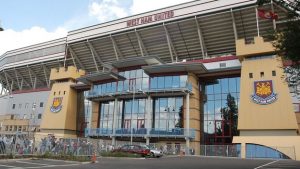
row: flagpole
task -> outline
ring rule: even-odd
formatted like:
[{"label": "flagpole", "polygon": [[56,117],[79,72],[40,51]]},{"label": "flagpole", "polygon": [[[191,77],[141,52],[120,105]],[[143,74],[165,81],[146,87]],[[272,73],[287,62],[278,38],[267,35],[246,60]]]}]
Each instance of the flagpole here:
[{"label": "flagpole", "polygon": [[[275,31],[276,29],[276,21],[274,17],[273,16],[272,22],[273,20],[273,27]],[[273,14],[275,14],[274,9],[273,0],[271,0],[271,9]]]},{"label": "flagpole", "polygon": [[259,27],[258,13],[258,11],[257,7],[255,8],[256,14],[256,20],[257,28],[258,38],[260,36]]}]

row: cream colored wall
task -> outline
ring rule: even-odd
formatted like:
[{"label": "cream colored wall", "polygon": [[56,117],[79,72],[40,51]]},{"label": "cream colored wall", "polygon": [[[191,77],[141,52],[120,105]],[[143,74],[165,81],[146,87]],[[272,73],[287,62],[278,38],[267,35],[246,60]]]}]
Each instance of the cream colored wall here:
[{"label": "cream colored wall", "polygon": [[296,118],[298,126],[298,135],[300,132],[300,113],[295,113]]},{"label": "cream colored wall", "polygon": [[[200,152],[200,110],[200,97],[198,77],[191,73],[189,73],[188,76],[188,82],[192,84],[192,92],[190,95],[190,104],[189,102],[190,110],[190,128],[192,129],[196,129],[195,138],[196,139],[191,140],[190,146],[194,148],[195,150],[195,152]],[[187,116],[185,116],[186,110],[186,98],[184,98],[184,118]],[[184,125],[186,123],[186,119],[184,119]]]},{"label": "cream colored wall", "polygon": [[[282,61],[280,57],[267,58],[254,60],[244,59],[251,56],[260,56],[266,54],[271,55],[274,50],[271,43],[262,41],[264,40],[260,37],[255,37],[254,44],[245,44],[245,40],[237,40],[236,47],[237,54],[242,62],[240,96],[240,101],[238,123],[238,128],[240,131],[240,136],[235,136],[233,139],[233,143],[242,143],[242,157],[245,157],[246,151],[245,147],[246,143],[257,144],[263,145],[269,147],[277,147],[279,151],[284,153],[294,159],[300,160],[300,137],[295,134],[298,127],[295,114],[293,108],[292,101],[287,84],[284,81],[282,77],[284,77]],[[263,105],[257,104],[252,101],[251,97],[254,93],[254,81],[263,81],[265,80],[272,80],[273,86],[273,92],[277,94],[277,100],[271,104]],[[272,76],[272,71],[276,71],[276,76]],[[253,73],[253,78],[249,78],[249,73]],[[264,76],[259,75],[264,71]]]},{"label": "cream colored wall", "polygon": [[[77,110],[76,101],[77,103],[76,91],[70,88],[70,85],[74,83],[72,82],[65,82],[61,83],[57,83],[53,84],[51,92],[42,118],[41,129],[59,129],[76,130],[76,118]],[[53,103],[53,99],[57,97],[62,97],[62,108],[59,112],[55,113],[51,112],[50,109]],[[55,91],[55,96],[54,94]],[[66,92],[65,94],[63,93]]]},{"label": "cream colored wall", "polygon": [[[271,129],[298,129],[294,111],[293,110],[292,102],[288,87],[282,78],[284,75],[282,68],[282,60],[278,57],[276,58],[269,58],[257,60],[246,60],[242,62],[241,80],[240,97],[240,103],[238,123],[238,130]],[[275,102],[268,105],[261,105],[257,104],[252,101],[251,96],[254,92],[254,82],[263,80],[273,80],[273,90],[277,95],[277,99]],[[272,76],[272,71],[276,71],[276,76]],[[264,72],[264,77],[260,77],[260,72]],[[249,73],[253,73],[253,78],[249,78]]]},{"label": "cream colored wall", "polygon": [[[77,113],[77,91],[76,91],[70,87],[74,83],[74,79],[75,79],[85,74],[85,72],[81,70],[77,70],[74,66],[69,66],[67,69],[63,67],[56,69],[51,69],[50,80],[54,83],[52,86],[51,91],[49,95],[48,101],[45,108],[45,112],[43,114],[41,125],[41,131],[40,135],[42,136],[50,134],[55,134],[56,137],[76,137]],[[54,113],[50,111],[50,107],[51,107],[53,103],[53,99],[57,97],[62,97],[62,109],[58,112]]]},{"label": "cream colored wall", "polygon": [[99,114],[99,102],[92,102],[92,115],[91,119],[92,119],[91,121],[92,125],[91,123],[91,128],[98,128]]},{"label": "cream colored wall", "polygon": [[50,78],[51,81],[59,80],[64,79],[74,79],[79,78],[79,77],[84,75],[85,73],[85,71],[81,70],[77,70],[74,66],[70,66],[67,68],[61,67],[58,69],[55,68],[51,69]]},{"label": "cream colored wall", "polygon": [[265,43],[262,37],[254,37],[254,43],[252,44],[245,44],[245,39],[238,39],[236,42],[236,54],[238,57],[241,62],[245,57],[256,55],[259,55],[267,53],[274,52],[275,50],[271,43]]}]

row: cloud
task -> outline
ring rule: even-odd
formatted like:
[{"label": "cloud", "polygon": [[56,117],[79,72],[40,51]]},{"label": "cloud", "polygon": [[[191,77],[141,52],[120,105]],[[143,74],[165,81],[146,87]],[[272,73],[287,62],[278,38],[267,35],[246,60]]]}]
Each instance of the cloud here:
[{"label": "cloud", "polygon": [[132,6],[130,8],[131,14],[136,14],[145,12],[149,11],[166,7],[182,3],[187,2],[192,0],[133,0]]},{"label": "cloud", "polygon": [[103,22],[111,20],[128,16],[129,14],[124,6],[117,0],[104,0],[101,2],[92,2],[89,6],[89,16],[94,17],[95,17],[99,20],[97,21]]},{"label": "cloud", "polygon": [[67,30],[61,27],[59,27],[55,30],[53,32],[49,32],[44,28],[36,26],[29,28],[19,32],[11,29],[8,29],[2,32],[0,32],[0,55],[4,54],[5,52],[10,50],[27,46],[47,41],[59,38],[64,37],[67,35]]},{"label": "cloud", "polygon": [[79,14],[68,20],[62,25],[53,31],[47,31],[47,29],[40,26],[34,26],[28,29],[20,31],[16,31],[12,29],[8,29],[0,33],[0,56],[6,52],[10,50],[19,48],[43,42],[67,36],[68,31],[91,25],[96,24],[103,22],[109,21],[120,18],[161,8],[181,3],[187,2],[192,0],[174,0],[170,1],[164,0],[133,0],[129,1],[119,0],[92,0],[89,4],[86,13]]}]

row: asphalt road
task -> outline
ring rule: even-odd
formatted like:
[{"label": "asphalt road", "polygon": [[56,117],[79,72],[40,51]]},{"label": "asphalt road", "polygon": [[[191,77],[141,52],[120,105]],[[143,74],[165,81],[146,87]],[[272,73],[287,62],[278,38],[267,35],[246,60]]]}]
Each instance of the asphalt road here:
[{"label": "asphalt road", "polygon": [[89,163],[67,162],[63,161],[53,160],[0,160],[0,169],[28,169],[38,168],[72,169],[85,169],[89,168],[93,169],[114,169],[118,168],[127,169],[155,169],[153,168],[162,169],[227,169],[265,169],[269,168],[292,169],[300,169],[300,162],[291,160],[279,160],[245,159],[229,158],[207,157],[191,156],[189,157],[165,157],[157,159],[153,158],[141,159],[119,158],[98,158],[96,163],[93,164]]}]

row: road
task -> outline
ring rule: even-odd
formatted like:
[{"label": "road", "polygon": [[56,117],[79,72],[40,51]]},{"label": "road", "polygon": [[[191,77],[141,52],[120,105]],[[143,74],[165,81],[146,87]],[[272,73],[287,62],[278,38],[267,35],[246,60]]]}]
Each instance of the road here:
[{"label": "road", "polygon": [[151,169],[155,168],[164,169],[218,169],[259,169],[278,168],[282,169],[286,168],[291,169],[300,169],[300,162],[291,160],[280,160],[250,159],[225,158],[213,157],[207,157],[191,156],[181,157],[176,156],[172,157],[165,157],[157,159],[155,158],[140,159],[124,158],[98,158],[96,163],[92,164],[88,163],[70,162],[55,160],[0,160],[0,169],[28,169],[38,168],[72,169],[84,169],[88,168],[95,169],[114,169],[118,168],[127,169]]}]

